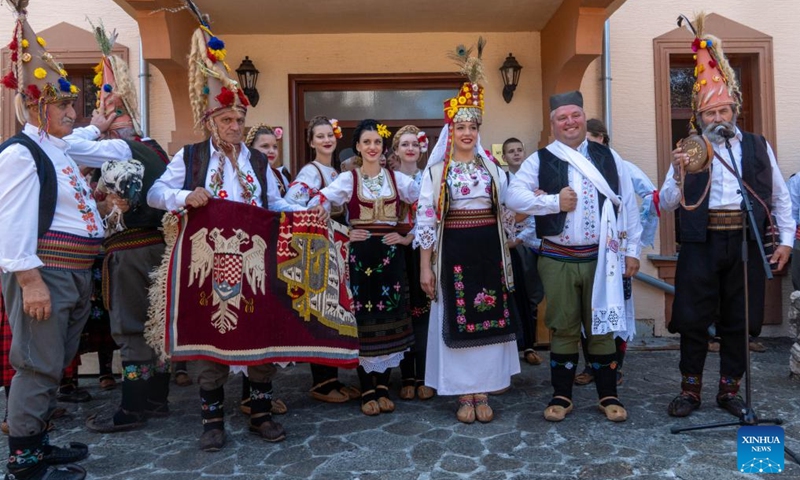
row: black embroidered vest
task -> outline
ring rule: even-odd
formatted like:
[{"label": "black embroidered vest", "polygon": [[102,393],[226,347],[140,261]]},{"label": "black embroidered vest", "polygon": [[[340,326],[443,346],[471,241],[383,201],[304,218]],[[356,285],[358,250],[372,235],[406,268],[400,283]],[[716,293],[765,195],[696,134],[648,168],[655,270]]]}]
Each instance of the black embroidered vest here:
[{"label": "black embroidered vest", "polygon": [[[210,151],[210,142],[206,140],[197,144],[185,145],[183,153],[183,159],[186,166],[186,172],[183,190],[193,190],[199,186],[204,187],[208,171],[211,152]],[[261,193],[262,207],[268,210],[267,183],[267,170],[269,167],[268,158],[261,152],[248,147],[250,154],[250,162],[255,174],[257,180],[261,188]]]},{"label": "black embroidered vest", "polygon": [[[551,195],[558,195],[561,190],[569,185],[569,164],[555,156],[546,147],[537,151],[540,163],[539,170],[539,188]],[[591,161],[603,176],[613,191],[619,195],[619,176],[613,155],[608,147],[595,142],[588,141],[588,151]],[[541,237],[560,235],[563,230],[566,220],[567,212],[560,212],[554,214],[535,216],[537,235]],[[601,210],[606,197],[598,192],[599,206]]]},{"label": "black embroidered vest", "polygon": [[[742,177],[745,182],[750,185],[759,197],[771,208],[772,188],[772,169],[768,153],[766,138],[742,131]],[[681,207],[678,211],[679,219],[679,242],[705,242],[708,222],[709,197],[707,196],[697,209],[690,211]],[[710,172],[706,171],[697,174],[687,175],[684,181],[684,194],[685,202],[690,205],[696,203],[702,194],[707,184]],[[763,234],[768,222],[767,213],[757,200],[753,199],[753,211],[759,231]],[[732,167],[726,150],[721,155],[728,165]],[[713,168],[726,168],[721,165]]]}]

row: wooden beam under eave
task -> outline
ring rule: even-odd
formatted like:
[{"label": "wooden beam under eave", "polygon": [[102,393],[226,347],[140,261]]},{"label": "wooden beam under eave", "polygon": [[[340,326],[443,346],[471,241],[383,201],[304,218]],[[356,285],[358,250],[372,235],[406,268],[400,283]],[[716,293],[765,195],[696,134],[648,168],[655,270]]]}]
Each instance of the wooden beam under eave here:
[{"label": "wooden beam under eave", "polygon": [[[608,9],[595,6],[584,6],[587,0],[565,0],[541,32],[542,70],[543,127],[539,143],[540,149],[550,143],[549,99],[552,94],[579,89],[587,68],[596,59],[602,55],[602,42],[604,22],[610,14]],[[609,2],[609,7],[618,7],[618,2]]]},{"label": "wooden beam under eave", "polygon": [[[194,130],[194,123],[188,89],[188,57],[192,35],[198,24],[189,11],[171,12],[166,10],[156,11],[144,8],[137,8],[135,18],[139,26],[143,55],[146,61],[159,70],[165,78],[172,102],[176,128],[171,133],[170,140],[166,146],[168,153],[173,154],[186,144],[195,143],[201,139]],[[128,0],[140,7],[145,3],[162,3],[153,1],[139,2]]]}]

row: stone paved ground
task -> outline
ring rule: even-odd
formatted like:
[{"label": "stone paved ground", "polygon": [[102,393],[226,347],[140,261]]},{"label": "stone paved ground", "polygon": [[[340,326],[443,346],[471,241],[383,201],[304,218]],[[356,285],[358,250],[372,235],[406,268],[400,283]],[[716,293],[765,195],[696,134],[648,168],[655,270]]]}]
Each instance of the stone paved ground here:
[{"label": "stone paved ground", "polygon": [[[228,445],[218,453],[202,453],[196,447],[201,428],[196,386],[172,389],[173,415],[167,419],[151,421],[145,430],[113,435],[90,434],[82,425],[86,416],[118,403],[120,391],[100,392],[94,379],[81,380],[96,399],[82,406],[67,405],[72,415],[58,421],[53,442],[81,441],[90,444],[91,455],[83,464],[94,479],[152,479],[177,480],[203,478],[218,479],[446,479],[469,478],[492,479],[652,479],[673,478],[707,480],[759,477],[736,473],[736,428],[671,435],[668,427],[734,419],[713,404],[718,364],[717,354],[709,354],[705,405],[690,418],[677,421],[667,416],[665,407],[678,390],[677,350],[629,352],[621,395],[629,410],[629,420],[622,424],[610,424],[596,408],[595,386],[575,387],[576,410],[563,422],[554,425],[543,420],[541,413],[550,395],[548,367],[524,364],[509,393],[491,400],[497,416],[491,424],[462,425],[455,420],[455,400],[440,397],[426,402],[397,402],[397,412],[368,418],[360,413],[357,403],[330,405],[311,400],[306,393],[310,380],[307,366],[295,366],[283,371],[276,382],[276,390],[289,406],[289,413],[279,418],[289,435],[281,444],[268,444],[247,433],[246,418],[236,411],[241,381],[233,377],[228,384]],[[754,405],[761,416],[779,416],[785,420],[787,445],[800,452],[800,385],[788,380],[788,338],[765,341],[770,351],[753,355]],[[800,468],[787,459],[785,473],[772,478],[800,478]],[[355,382],[354,372],[345,372],[343,378]]]}]

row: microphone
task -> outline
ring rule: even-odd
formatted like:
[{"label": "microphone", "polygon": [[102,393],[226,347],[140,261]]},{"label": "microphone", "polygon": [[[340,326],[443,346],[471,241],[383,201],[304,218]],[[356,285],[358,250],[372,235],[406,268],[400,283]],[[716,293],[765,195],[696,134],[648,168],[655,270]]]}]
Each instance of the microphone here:
[{"label": "microphone", "polygon": [[733,138],[735,135],[735,131],[731,129],[724,125],[719,125],[713,130],[716,135],[722,138],[729,139]]}]

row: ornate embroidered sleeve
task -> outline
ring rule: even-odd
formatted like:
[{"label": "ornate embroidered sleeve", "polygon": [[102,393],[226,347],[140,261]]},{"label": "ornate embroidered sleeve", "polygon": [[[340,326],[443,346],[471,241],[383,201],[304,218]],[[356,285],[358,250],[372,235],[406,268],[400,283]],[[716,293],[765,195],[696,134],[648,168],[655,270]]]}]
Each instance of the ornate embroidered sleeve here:
[{"label": "ornate embroidered sleeve", "polygon": [[501,205],[501,219],[503,228],[509,241],[515,241],[517,237],[516,236],[516,228],[515,213],[509,209],[504,206],[506,205]]},{"label": "ornate embroidered sleeve", "polygon": [[415,236],[412,244],[414,248],[429,249],[435,247],[437,240],[437,232],[435,227],[431,226],[427,226],[417,225],[415,228]]},{"label": "ornate embroidered sleeve", "polygon": [[433,186],[430,173],[427,168],[423,173],[417,208],[415,234],[413,242],[413,247],[427,249],[433,248],[437,242],[436,214],[435,212],[433,194]]},{"label": "ornate embroidered sleeve", "polygon": [[306,207],[288,202],[280,196],[280,192],[277,184],[278,180],[274,175],[269,173],[266,175],[267,180],[265,188],[267,189],[267,195],[268,209],[272,211],[304,211]]},{"label": "ornate embroidered sleeve", "polygon": [[316,194],[318,189],[321,185],[319,176],[313,166],[307,166],[301,169],[296,178],[290,184],[286,194],[284,197],[288,202],[304,206],[308,206],[309,201],[312,196]]}]

